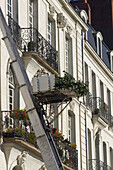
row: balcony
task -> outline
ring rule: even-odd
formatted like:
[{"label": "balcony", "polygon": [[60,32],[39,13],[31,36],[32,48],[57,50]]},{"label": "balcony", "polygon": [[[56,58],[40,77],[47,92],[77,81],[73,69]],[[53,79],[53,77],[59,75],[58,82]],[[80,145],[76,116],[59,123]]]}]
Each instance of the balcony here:
[{"label": "balcony", "polygon": [[[36,141],[35,133],[34,132],[31,124],[27,114],[26,111],[27,110],[21,110],[15,109],[17,110],[9,111],[4,111],[2,112],[1,121],[2,128],[1,130],[4,142],[5,141],[7,141],[7,138],[10,142],[12,138],[13,139],[18,139],[24,141],[25,141],[30,144],[36,146],[34,147],[38,148]],[[56,145],[59,155],[60,156],[62,161],[64,165],[64,168],[66,165],[66,169],[71,169],[68,167],[70,167],[77,170],[78,168],[78,150],[77,152],[76,148],[72,147],[66,140],[62,141],[56,136],[53,136],[54,141]]]},{"label": "balcony", "polygon": [[92,97],[92,111],[93,115],[97,115],[101,117],[103,119],[109,123],[110,123],[110,120],[111,116],[109,112],[109,108],[107,104],[105,103],[104,102],[100,97]]},{"label": "balcony", "polygon": [[89,170],[113,170],[110,166],[107,165],[103,162],[99,160],[95,159],[90,159],[89,162]]},{"label": "balcony", "polygon": [[13,38],[18,48],[23,52],[33,52],[38,53],[39,56],[51,66],[54,70],[58,72],[58,53],[49,43],[38,31],[37,29],[33,28],[20,28],[20,26],[10,17],[8,17],[8,24]]}]

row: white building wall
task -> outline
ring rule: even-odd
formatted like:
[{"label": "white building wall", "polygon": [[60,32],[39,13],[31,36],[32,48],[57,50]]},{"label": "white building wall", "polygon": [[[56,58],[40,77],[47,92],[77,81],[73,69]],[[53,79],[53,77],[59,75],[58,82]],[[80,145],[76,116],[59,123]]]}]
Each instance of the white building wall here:
[{"label": "white building wall", "polygon": [[[63,0],[61,2],[57,0],[48,0],[50,1],[43,0],[39,0],[36,9],[35,7],[35,12],[37,12],[38,19],[38,30],[44,37],[46,39],[48,38],[47,35],[48,13],[50,13],[50,3],[55,9],[54,15],[52,19],[55,21],[56,39],[56,48],[58,51],[59,63],[59,67],[60,75],[63,76],[63,70],[65,70],[65,38],[67,33],[72,40],[72,69],[73,75],[76,80],[81,80],[81,82],[83,78],[82,71],[82,36],[81,32],[84,27],[80,18],[75,17],[73,10],[68,8],[65,4],[65,8],[62,4]],[[86,119],[87,121],[87,128],[91,130],[92,155],[92,159],[95,159],[95,135],[98,130],[100,130],[100,160],[104,161],[103,160],[103,140],[107,145],[107,159],[108,165],[110,165],[110,156],[109,147],[113,148],[113,130],[107,123],[106,125],[98,122],[92,122],[93,117],[92,115],[92,111],[90,108],[86,108],[80,103],[77,99],[73,99],[74,105],[73,112],[75,115],[75,130],[76,138],[75,136],[78,152],[78,170],[86,170],[86,151],[85,116],[85,108],[87,113]],[[105,71],[106,67],[103,63],[99,63],[97,54],[93,52],[85,46],[83,50],[84,50],[84,62],[86,62],[88,66],[89,91],[92,92],[93,88],[92,79],[92,70],[96,76],[96,92],[97,92],[96,96],[100,98],[100,79],[103,83],[104,87],[104,101],[107,105],[107,88],[111,90],[111,113],[113,116],[113,84],[112,80],[110,76],[109,70]],[[9,55],[6,47],[2,39],[2,35],[0,30],[0,67],[1,73],[0,71],[1,83],[1,110],[8,109],[8,74],[7,75],[8,70],[8,66],[10,56]],[[18,2],[18,24],[22,27],[29,27],[29,1],[22,0]],[[23,56],[25,66],[30,82],[38,69],[44,68],[38,61],[38,60],[31,55],[27,57]],[[62,132],[66,139],[68,136],[68,110],[71,109],[69,105],[58,118],[59,122],[59,126],[58,129],[62,131]],[[26,167],[34,169],[37,164],[42,166],[42,162],[34,158],[30,155],[26,163]],[[57,18],[59,13],[63,14],[67,21],[66,25],[62,28],[58,27]],[[17,156],[20,151],[19,149],[12,149],[10,158],[9,167],[13,159],[13,155]],[[1,0],[0,5],[2,9],[6,18],[6,1]],[[22,97],[20,93],[20,108],[24,108],[25,105]],[[3,153],[0,150],[3,160],[4,164],[0,164],[0,168],[4,166],[5,160]],[[31,168],[31,162],[34,162]],[[70,25],[70,32],[68,29]],[[45,70],[50,73],[46,68]],[[64,103],[61,107],[65,106]],[[103,64],[103,67],[99,64]],[[59,107],[59,112],[61,109]]]}]

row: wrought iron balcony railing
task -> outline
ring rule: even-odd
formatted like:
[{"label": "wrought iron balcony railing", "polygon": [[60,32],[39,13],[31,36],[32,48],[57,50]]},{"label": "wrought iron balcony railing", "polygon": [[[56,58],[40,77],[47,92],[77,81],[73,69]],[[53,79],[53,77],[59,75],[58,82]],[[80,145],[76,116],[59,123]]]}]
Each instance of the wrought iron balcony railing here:
[{"label": "wrought iron balcony railing", "polygon": [[92,100],[92,108],[93,114],[99,114],[105,118],[109,123],[110,119],[110,115],[111,116],[109,112],[109,108],[107,104],[105,103],[104,102],[100,97],[93,97]]},{"label": "wrought iron balcony railing", "polygon": [[3,137],[9,138],[13,138],[18,137],[36,146],[37,148],[36,138],[34,132],[27,114],[23,109],[23,111],[16,109],[18,110],[10,111],[4,111],[2,112],[1,121],[1,129]]},{"label": "wrought iron balcony railing", "polygon": [[92,107],[92,94],[89,92],[86,96],[86,106],[90,107],[91,109]]},{"label": "wrought iron balcony railing", "polygon": [[[2,111],[1,122],[1,131],[4,138],[18,138],[28,142],[32,144],[36,147],[38,147],[36,141],[36,137],[34,131],[27,114],[25,110],[21,110],[15,109],[17,110],[9,111]],[[55,138],[53,135],[53,138],[55,142],[57,148],[60,156],[63,163],[72,168],[77,170],[78,168],[78,151],[67,143],[68,142],[59,140],[59,138],[55,136]]]},{"label": "wrought iron balcony railing", "polygon": [[72,168],[77,170],[78,168],[78,150],[77,152],[76,148],[71,147],[68,142],[62,141],[58,139],[60,138],[56,137],[53,137],[54,140],[60,156],[63,163]]},{"label": "wrought iron balcony railing", "polygon": [[103,162],[99,160],[95,159],[90,159],[89,162],[89,170],[113,170],[110,166],[107,165]]},{"label": "wrought iron balcony railing", "polygon": [[54,69],[58,72],[58,53],[49,43],[38,31],[37,29],[33,28],[20,28],[20,27],[9,15],[8,20],[8,24],[13,38],[16,43],[16,44],[21,51],[26,52],[30,51],[35,52],[37,52],[41,57],[42,58]]}]

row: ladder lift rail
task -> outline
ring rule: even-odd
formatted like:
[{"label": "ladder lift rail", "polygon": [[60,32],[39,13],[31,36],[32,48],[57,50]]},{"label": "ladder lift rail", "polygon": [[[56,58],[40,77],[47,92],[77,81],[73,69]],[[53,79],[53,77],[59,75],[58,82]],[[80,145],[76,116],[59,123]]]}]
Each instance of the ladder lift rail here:
[{"label": "ladder lift rail", "polygon": [[46,130],[46,126],[45,122],[40,119],[40,115],[44,113],[43,107],[41,110],[40,101],[38,101],[38,104],[35,103],[36,99],[34,97],[31,92],[31,86],[22,60],[20,56],[14,41],[11,35],[10,31],[8,27],[5,19],[2,12],[1,7],[0,9],[0,26],[3,36],[2,41],[3,39],[5,43],[9,53],[11,60],[11,64],[15,73],[17,79],[19,84],[19,87],[26,105],[27,111],[34,130],[35,132],[37,142],[47,169],[50,170],[62,170],[64,169],[58,153],[54,142],[52,137],[49,131]]}]

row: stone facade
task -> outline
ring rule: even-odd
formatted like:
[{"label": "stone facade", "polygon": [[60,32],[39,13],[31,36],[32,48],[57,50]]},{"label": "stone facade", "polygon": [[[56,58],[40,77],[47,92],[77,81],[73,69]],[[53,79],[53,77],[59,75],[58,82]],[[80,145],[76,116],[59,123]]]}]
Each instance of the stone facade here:
[{"label": "stone facade", "polygon": [[[88,168],[92,170],[94,166],[99,166],[101,161],[113,169],[113,165],[112,161],[113,157],[113,117],[113,112],[113,56],[111,51],[105,45],[102,40],[101,34],[96,32],[87,22],[87,14],[83,11],[76,9],[74,10],[70,4],[65,0],[20,0],[11,0],[11,4],[9,5],[7,0],[0,0],[0,6],[3,12],[7,22],[9,21],[7,15],[9,11],[8,6],[11,5],[11,16],[20,27],[19,31],[15,35],[14,28],[12,34],[17,36],[16,42],[19,53],[24,63],[27,74],[32,85],[32,79],[38,70],[44,69],[46,73],[50,74],[51,73],[57,75],[63,76],[63,71],[65,70],[74,77],[76,81],[89,82],[89,95],[79,98],[73,97],[71,102],[66,108],[58,117],[53,124],[54,127],[62,131],[64,138],[69,138],[71,142],[77,144],[78,156],[78,170],[85,170]],[[16,165],[17,165],[16,158],[24,151],[28,152],[26,159],[24,163],[23,170],[32,170],[45,169],[44,163],[40,151],[32,145],[20,138],[16,138],[6,139],[1,133],[0,156],[0,169],[5,170],[13,170]],[[0,110],[1,110],[0,114],[2,118],[3,111],[8,111],[11,109],[18,108],[22,109],[26,107],[25,103],[19,89],[17,80],[13,70],[14,82],[9,82],[11,59],[3,39],[3,35],[0,28]],[[44,38],[43,42],[45,46],[40,50],[35,43],[30,52],[28,46],[29,41],[33,42],[37,35],[37,30],[40,34],[37,42],[41,42],[40,38]],[[46,53],[48,53],[46,46],[49,46],[48,50],[53,46],[58,52],[58,59],[54,60],[55,56],[50,54],[49,63]],[[58,69],[53,68],[51,63],[57,60],[58,64]],[[55,107],[58,113],[65,106],[64,102],[58,109],[56,104]],[[50,106],[48,103],[47,108],[47,114],[49,115]],[[64,169],[72,169],[67,166],[64,164]],[[24,41],[19,38],[24,35]],[[106,165],[100,164],[103,168]],[[13,96],[10,94],[12,89]],[[32,25],[34,29],[29,27]],[[46,39],[49,42],[45,42]]]}]

